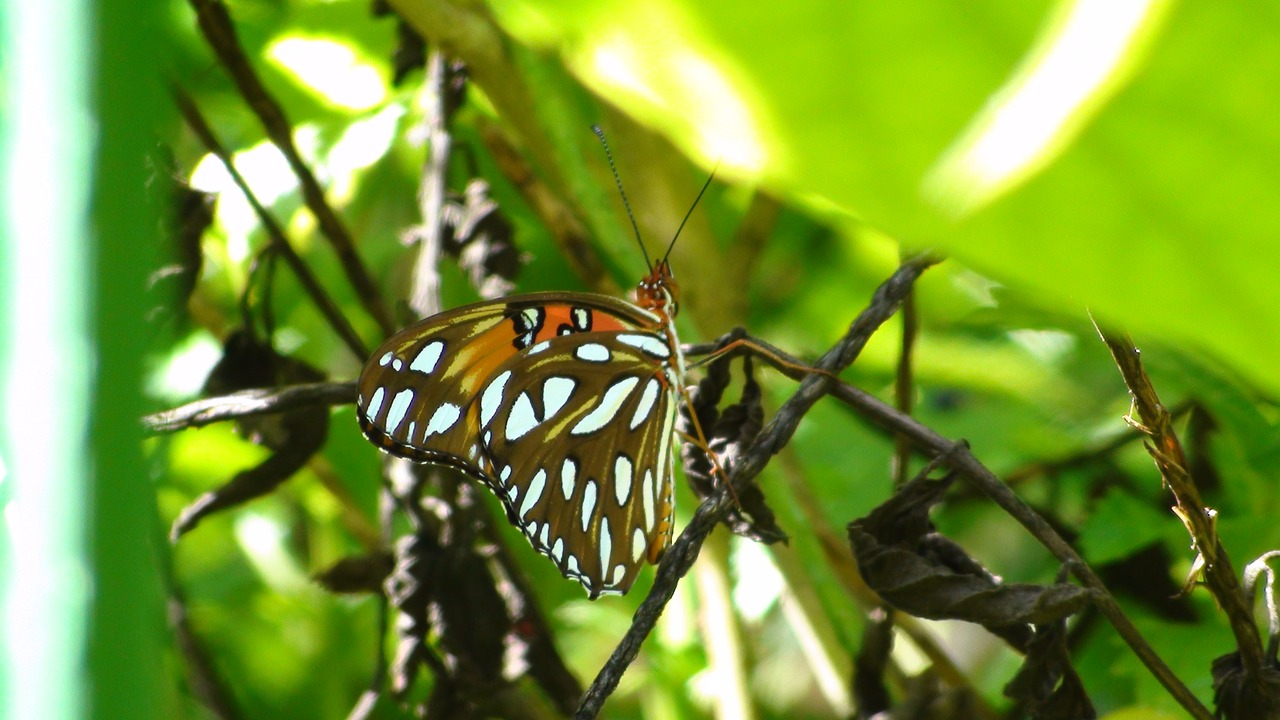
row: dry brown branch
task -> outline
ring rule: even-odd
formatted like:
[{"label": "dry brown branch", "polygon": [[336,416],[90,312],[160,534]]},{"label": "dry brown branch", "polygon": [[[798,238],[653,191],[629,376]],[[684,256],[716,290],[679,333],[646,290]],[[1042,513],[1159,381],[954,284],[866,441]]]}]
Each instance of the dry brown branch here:
[{"label": "dry brown branch", "polygon": [[1259,679],[1265,663],[1261,638],[1230,558],[1216,532],[1215,521],[1216,511],[1205,506],[1193,479],[1187,470],[1189,466],[1181,443],[1172,428],[1171,415],[1161,402],[1142,364],[1139,350],[1127,334],[1112,332],[1094,324],[1115,360],[1130,394],[1138,417],[1127,416],[1126,420],[1150,439],[1144,443],[1175,500],[1173,511],[1185,526],[1199,555],[1196,564],[1202,573],[1207,587],[1226,615],[1236,640],[1244,670],[1248,676]]}]

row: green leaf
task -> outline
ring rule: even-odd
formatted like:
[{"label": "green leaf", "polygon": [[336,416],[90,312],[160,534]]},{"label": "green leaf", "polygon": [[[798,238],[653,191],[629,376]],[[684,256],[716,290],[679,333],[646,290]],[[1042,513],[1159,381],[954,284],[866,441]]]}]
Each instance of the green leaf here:
[{"label": "green leaf", "polygon": [[835,3],[814,0],[753,6],[749,12],[722,0],[670,3],[500,1],[494,10],[506,28],[527,42],[557,49],[583,81],[642,121],[661,129],[694,157],[723,161],[722,173],[757,177],[775,191],[834,217],[858,218],[904,241],[943,247],[979,270],[1032,291],[1039,301],[1079,316],[1087,308],[1141,336],[1160,334],[1209,351],[1274,391],[1280,387],[1271,367],[1280,350],[1280,334],[1258,330],[1280,324],[1274,276],[1280,257],[1274,236],[1280,221],[1278,152],[1280,97],[1273,91],[1280,49],[1280,32],[1268,5],[1153,2],[1146,4],[995,2],[975,8],[923,2]]}]

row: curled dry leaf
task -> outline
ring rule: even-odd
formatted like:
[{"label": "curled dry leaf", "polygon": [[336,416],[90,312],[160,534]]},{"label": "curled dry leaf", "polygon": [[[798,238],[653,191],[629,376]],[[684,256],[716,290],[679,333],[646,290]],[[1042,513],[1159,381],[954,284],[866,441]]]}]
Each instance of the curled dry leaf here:
[{"label": "curled dry leaf", "polygon": [[1089,602],[1090,594],[1086,589],[1064,583],[1045,586],[1002,582],[950,541],[934,532],[928,517],[929,508],[940,499],[953,480],[949,477],[936,481],[918,477],[865,517],[849,524],[848,531],[854,556],[867,583],[890,605],[909,614],[930,619],[957,619],[978,623],[1017,646],[1025,643],[1027,624],[1044,625],[1077,613]]},{"label": "curled dry leaf", "polygon": [[314,575],[313,579],[323,587],[331,592],[341,594],[380,594],[383,590],[383,584],[394,567],[394,557],[389,553],[374,553],[344,558]]},{"label": "curled dry leaf", "polygon": [[[173,542],[191,530],[205,517],[269,493],[302,468],[327,440],[329,415],[326,405],[319,405],[277,413],[243,418],[237,421],[238,429],[253,442],[271,449],[274,453],[259,465],[239,473],[219,488],[203,494],[180,512],[171,529],[170,537]],[[267,343],[260,342],[248,331],[238,330],[230,335],[224,345],[224,355],[211,372],[204,389],[206,395],[221,395],[241,390],[324,380],[323,374],[300,361],[278,355]]]},{"label": "curled dry leaf", "polygon": [[1264,668],[1259,677],[1251,678],[1245,670],[1238,651],[1215,658],[1212,664],[1212,671],[1216,715],[1224,720],[1254,720],[1264,718],[1271,719],[1280,717],[1280,669],[1273,655],[1268,660],[1268,666]]},{"label": "curled dry leaf", "polygon": [[460,266],[483,297],[497,297],[510,292],[521,265],[520,254],[514,242],[511,223],[501,211],[496,201],[490,197],[488,182],[475,177],[468,183],[463,196],[453,198],[443,206],[442,219],[447,230],[443,249],[451,256],[457,258]]},{"label": "curled dry leaf", "polygon": [[[697,437],[691,413],[695,414],[711,450],[727,475],[731,476],[742,454],[758,436],[763,426],[762,391],[754,377],[750,357],[743,357],[743,389],[740,401],[720,411],[718,405],[731,380],[728,360],[716,360],[708,366],[706,376],[689,393],[689,403],[682,403],[679,411],[678,430],[688,437]],[[768,544],[787,540],[787,534],[777,525],[775,515],[767,505],[763,492],[756,483],[735,488],[737,504],[726,516],[723,522],[735,534]],[[705,451],[694,444],[686,442],[681,447],[682,464],[693,490],[702,499],[709,497],[720,482]]]},{"label": "curled dry leaf", "polygon": [[1024,706],[1029,716],[1035,720],[1084,720],[1097,717],[1096,711],[1084,688],[1083,684],[1071,663],[1067,646],[1067,631],[1065,619],[1036,628],[1026,647],[1026,656],[1020,669],[1004,689],[1004,694]]},{"label": "curled dry leaf", "polygon": [[879,611],[879,616],[871,619],[864,628],[860,647],[854,661],[853,692],[858,717],[871,717],[892,710],[892,701],[885,680],[893,647],[894,624],[887,612]]}]

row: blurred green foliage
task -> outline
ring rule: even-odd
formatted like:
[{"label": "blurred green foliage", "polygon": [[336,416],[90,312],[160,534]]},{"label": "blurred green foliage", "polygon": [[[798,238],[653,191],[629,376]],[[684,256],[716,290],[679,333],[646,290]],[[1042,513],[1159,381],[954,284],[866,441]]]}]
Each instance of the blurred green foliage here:
[{"label": "blurred green foliage", "polygon": [[[915,416],[944,435],[969,440],[977,456],[1068,534],[1089,561],[1105,569],[1153,547],[1162,551],[1160,599],[1122,582],[1114,590],[1151,642],[1207,704],[1210,660],[1233,649],[1222,617],[1198,591],[1171,617],[1165,604],[1191,565],[1188,541],[1137,438],[1097,453],[1126,432],[1127,394],[1085,311],[1131,330],[1166,405],[1195,407],[1209,424],[1180,422],[1236,567],[1280,544],[1275,483],[1278,337],[1276,211],[1276,25],[1250,19],[1276,12],[1259,4],[1151,3],[1091,97],[1082,99],[1028,168],[964,188],[950,185],[946,161],[1004,97],[1092,3],[896,3],[552,2],[495,0],[492,4],[391,2],[412,26],[470,63],[473,82],[455,124],[454,190],[474,173],[488,179],[527,259],[518,290],[598,288],[599,278],[575,278],[552,233],[485,142],[495,129],[519,149],[537,177],[581,219],[617,286],[629,288],[643,267],[589,124],[604,124],[650,252],[672,233],[712,164],[722,161],[719,178],[672,254],[685,297],[684,340],[709,339],[737,324],[800,356],[813,358],[837,339],[906,250],[931,246],[956,258],[928,272],[917,287],[920,334],[913,367]],[[372,600],[328,597],[304,577],[362,549],[346,511],[375,518],[379,461],[346,408],[336,411],[325,456],[269,498],[210,519],[176,547],[170,560],[193,626],[246,717],[344,717],[374,673],[378,609]],[[242,42],[358,243],[359,255],[392,301],[403,298],[416,249],[401,240],[420,217],[415,201],[423,159],[422,72],[391,84],[395,19],[373,17],[365,0],[321,2],[242,0],[229,4]],[[892,439],[831,401],[818,405],[760,481],[792,543],[768,549],[785,581],[771,588],[747,560],[733,563],[735,592],[760,594],[760,616],[735,618],[750,698],[759,717],[836,717],[849,710],[848,680],[868,607],[849,593],[829,541],[891,493]],[[198,36],[189,7],[175,2],[169,19],[178,49],[169,66],[242,160],[263,156],[246,174],[287,228],[291,239],[369,344],[378,338],[260,127]],[[235,323],[250,259],[266,238],[192,136],[175,127],[170,138],[177,161],[204,189],[221,191],[215,224],[203,239],[204,271],[187,322],[172,328],[155,366],[196,388],[211,359],[182,349],[220,339]],[[605,712],[609,718],[709,715],[724,686],[698,630],[706,586],[692,573]],[[504,532],[536,586],[570,666],[588,682],[621,635],[650,580],[646,574],[629,597],[590,603],[504,524]],[[149,443],[163,518],[256,460],[262,452],[216,426]],[[1075,663],[1100,710],[1115,717],[1178,716],[1179,709],[1099,618],[1081,621]],[[962,494],[937,514],[940,528],[1007,580],[1048,582],[1058,566],[1014,523],[980,499]],[[279,348],[345,381],[365,360],[348,354],[283,267],[272,290]],[[926,626],[987,704],[998,709],[1018,658],[989,637],[942,624]],[[877,336],[845,378],[891,401],[901,325],[895,318]],[[743,240],[743,218],[763,194],[777,202],[762,248]],[[475,298],[459,272],[443,268],[446,306]],[[767,407],[776,408],[795,386],[769,375]],[[926,662],[905,648],[894,658],[912,675]],[[679,528],[695,503],[684,487],[678,489]],[[367,100],[348,102],[347,73]],[[1105,21],[1090,48],[1103,55]]]}]

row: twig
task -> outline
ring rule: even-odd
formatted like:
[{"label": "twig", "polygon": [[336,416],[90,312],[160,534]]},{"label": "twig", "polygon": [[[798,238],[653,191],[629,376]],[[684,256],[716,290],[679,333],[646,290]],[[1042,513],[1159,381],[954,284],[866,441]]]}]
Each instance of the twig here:
[{"label": "twig", "polygon": [[183,90],[175,86],[173,90],[175,101],[187,124],[211,153],[218,157],[255,212],[272,242],[272,246],[288,264],[321,313],[352,352],[362,361],[369,356],[369,352],[346,318],[293,248],[274,216],[262,205],[232,161],[231,155],[218,139],[193,101]]},{"label": "twig", "polygon": [[[895,395],[895,404],[898,410],[907,415],[912,414],[915,389],[913,375],[913,354],[919,323],[915,302],[915,294],[914,289],[904,300],[901,313],[902,331],[894,391]],[[896,434],[894,438],[895,450],[893,467],[895,488],[901,487],[909,480],[911,445],[909,438],[901,434]]]},{"label": "twig", "polygon": [[1216,532],[1214,510],[1206,507],[1188,470],[1189,466],[1181,444],[1172,427],[1170,414],[1161,402],[1142,364],[1139,351],[1126,333],[1114,333],[1094,323],[1116,362],[1138,415],[1140,426],[1131,417],[1125,418],[1151,439],[1145,444],[1175,501],[1174,511],[1186,528],[1200,557],[1206,585],[1226,615],[1236,640],[1243,667],[1248,677],[1257,681],[1265,664],[1261,638],[1230,558]]},{"label": "twig", "polygon": [[[637,611],[630,627],[585,694],[574,716],[575,720],[589,720],[598,716],[604,702],[613,691],[672,596],[679,581],[692,566],[706,537],[732,506],[733,491],[727,485],[700,505],[689,524],[668,550],[656,574],[654,585]],[[923,271],[937,261],[932,258],[922,257],[906,261],[876,292],[870,306],[855,319],[844,337],[816,365],[822,370],[836,372],[853,362],[873,332],[896,311],[911,286]],[[834,381],[826,374],[812,374],[807,377],[744,453],[730,479],[732,485],[738,486],[752,481],[794,433],[804,415]]]},{"label": "twig", "polygon": [[413,281],[409,299],[410,306],[419,317],[428,317],[441,311],[438,263],[443,243],[444,225],[442,216],[447,192],[448,170],[452,144],[446,108],[448,61],[444,54],[435,48],[428,55],[427,80],[424,86],[425,122],[428,135],[427,156],[422,168],[417,199],[422,219],[418,236],[419,248],[413,274]]},{"label": "twig", "polygon": [[335,251],[348,279],[366,310],[375,320],[385,335],[391,335],[396,328],[390,313],[375,284],[356,253],[350,233],[326,199],[323,190],[293,143],[292,127],[279,104],[267,91],[245,55],[226,7],[220,0],[189,0],[196,13],[200,30],[228,72],[248,105],[259,118],[269,138],[280,150],[299,179],[301,192],[305,203],[316,219],[321,231]]},{"label": "twig", "polygon": [[317,404],[338,405],[354,402],[356,395],[356,382],[342,383],[316,383],[292,385],[280,388],[247,390],[220,396],[201,399],[172,409],[148,415],[142,418],[144,429],[151,433],[166,433],[188,428],[199,427],[220,421],[285,411]]},{"label": "twig", "polygon": [[202,705],[208,713],[219,720],[240,720],[244,715],[234,701],[234,697],[224,678],[220,676],[202,639],[193,630],[190,623],[185,599],[175,589],[167,600],[168,621],[179,651],[182,655],[188,678],[189,692]]}]

